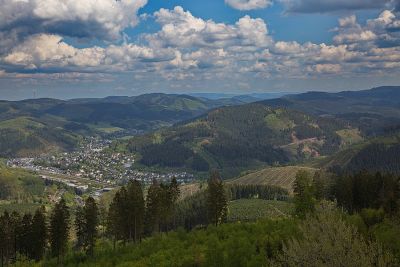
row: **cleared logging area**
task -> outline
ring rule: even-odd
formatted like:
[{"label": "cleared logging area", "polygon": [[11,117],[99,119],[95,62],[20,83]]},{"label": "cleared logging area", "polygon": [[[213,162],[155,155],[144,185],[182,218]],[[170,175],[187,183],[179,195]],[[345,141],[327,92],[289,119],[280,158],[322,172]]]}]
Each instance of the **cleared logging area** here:
[{"label": "cleared logging area", "polygon": [[293,193],[293,184],[295,180],[295,177],[298,171],[303,170],[307,171],[313,175],[318,169],[306,167],[292,166],[287,166],[283,167],[273,167],[254,172],[232,180],[228,183],[239,184],[245,184],[243,185],[249,184],[270,185],[277,186],[286,189],[291,193]]}]

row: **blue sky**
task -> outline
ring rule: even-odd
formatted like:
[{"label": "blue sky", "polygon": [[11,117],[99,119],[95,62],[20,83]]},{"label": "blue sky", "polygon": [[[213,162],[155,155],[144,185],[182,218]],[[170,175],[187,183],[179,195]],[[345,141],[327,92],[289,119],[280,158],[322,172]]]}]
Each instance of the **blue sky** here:
[{"label": "blue sky", "polygon": [[151,92],[180,93],[203,92],[232,92],[237,93],[260,92],[295,92],[313,90],[328,91],[353,90],[382,85],[398,85],[400,81],[400,5],[398,0],[204,0],[88,0],[84,1],[66,0],[0,0],[0,90],[2,99],[19,99],[32,97],[33,91],[40,97],[71,98],[82,97],[101,97],[109,95],[134,95]]}]

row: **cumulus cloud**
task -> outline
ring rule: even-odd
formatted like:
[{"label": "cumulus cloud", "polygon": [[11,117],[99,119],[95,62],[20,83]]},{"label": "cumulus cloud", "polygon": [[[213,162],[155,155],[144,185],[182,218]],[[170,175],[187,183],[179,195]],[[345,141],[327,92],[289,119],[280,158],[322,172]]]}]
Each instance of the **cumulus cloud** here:
[{"label": "cumulus cloud", "polygon": [[0,31],[4,33],[12,31],[17,32],[21,37],[35,33],[49,33],[82,38],[94,38],[112,40],[119,38],[122,31],[129,26],[135,26],[138,22],[137,11],[147,3],[147,0],[86,0],[82,1],[70,0],[0,0]]},{"label": "cumulus cloud", "polygon": [[25,70],[31,70],[52,72],[63,71],[103,71],[108,72],[124,70],[132,70],[140,64],[168,61],[175,58],[175,52],[167,49],[161,50],[154,50],[148,47],[140,46],[133,44],[115,45],[111,45],[105,48],[96,46],[82,49],[76,48],[64,42],[62,37],[57,35],[39,34],[32,36],[24,42],[14,48],[9,54],[5,56],[3,61],[8,64],[21,67]]},{"label": "cumulus cloud", "polygon": [[[338,22],[332,44],[289,41],[276,41],[269,35],[267,23],[262,19],[245,16],[230,24],[220,23],[196,17],[181,7],[176,7],[172,10],[162,9],[151,15],[160,26],[158,31],[142,35],[139,42],[128,42],[78,48],[67,42],[61,34],[47,33],[33,33],[0,57],[0,65],[7,73],[16,72],[28,74],[37,73],[91,73],[102,73],[106,74],[127,73],[150,80],[155,78],[181,81],[230,80],[234,77],[239,80],[244,77],[262,78],[293,78],[300,79],[314,75],[318,77],[347,74],[360,75],[374,73],[399,73],[400,58],[400,43],[397,28],[400,24],[395,11],[391,10],[383,11],[378,17],[361,24],[354,15],[341,18]],[[4,41],[0,37],[0,43]]]},{"label": "cumulus cloud", "polygon": [[365,45],[368,42],[373,42],[379,46],[396,46],[400,45],[400,21],[393,11],[385,10],[375,19],[371,19],[367,21],[366,25],[361,25],[358,23],[355,15],[343,18],[339,20],[339,27],[334,29],[337,33],[333,40],[334,42],[339,44],[348,43],[357,43]]},{"label": "cumulus cloud", "polygon": [[247,10],[262,9],[267,7],[271,5],[273,3],[269,0],[225,0],[225,3],[232,7],[232,8],[240,10]]},{"label": "cumulus cloud", "polygon": [[322,13],[343,11],[347,11],[369,9],[374,9],[383,8],[393,2],[392,0],[281,0],[286,7],[287,12],[300,13]]},{"label": "cumulus cloud", "polygon": [[220,48],[230,46],[255,46],[259,47],[268,45],[270,40],[268,33],[267,24],[261,19],[254,19],[248,16],[243,17],[234,25],[229,25],[222,23],[217,23],[211,20],[206,21],[200,18],[196,18],[189,11],[184,11],[182,7],[178,6],[172,10],[162,9],[154,14],[157,22],[162,26],[161,30],[155,34],[150,34],[145,37],[153,47],[179,47],[184,48],[209,47]]},{"label": "cumulus cloud", "polygon": [[340,64],[317,64],[313,66],[312,65],[311,70],[312,70],[318,73],[338,73],[340,72],[342,68]]}]

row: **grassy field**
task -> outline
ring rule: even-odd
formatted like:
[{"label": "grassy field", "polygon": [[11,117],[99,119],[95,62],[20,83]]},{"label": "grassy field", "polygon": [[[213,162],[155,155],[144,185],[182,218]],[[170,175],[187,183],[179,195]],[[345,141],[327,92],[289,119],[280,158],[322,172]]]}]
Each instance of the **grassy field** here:
[{"label": "grassy field", "polygon": [[292,212],[293,204],[289,202],[269,200],[257,199],[241,199],[229,202],[228,207],[228,222],[245,221],[254,221],[258,219],[267,218],[281,218],[290,216]]},{"label": "grassy field", "polygon": [[229,183],[244,184],[253,184],[272,185],[281,187],[288,190],[289,192],[293,192],[293,184],[295,180],[296,173],[301,170],[309,171],[312,175],[318,170],[314,168],[294,166],[287,166],[285,167],[272,167],[257,171],[229,181]]}]

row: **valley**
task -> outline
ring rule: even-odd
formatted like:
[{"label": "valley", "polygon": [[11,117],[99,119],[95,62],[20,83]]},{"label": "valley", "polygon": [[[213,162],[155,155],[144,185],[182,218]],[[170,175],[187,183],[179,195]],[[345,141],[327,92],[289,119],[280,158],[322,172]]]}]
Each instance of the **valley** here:
[{"label": "valley", "polygon": [[[131,221],[127,201],[136,201],[134,205],[141,205],[143,224],[139,234],[145,240],[136,248],[125,248],[142,250],[147,242],[152,245],[158,239],[174,247],[176,234],[201,246],[202,264],[209,260],[209,252],[198,237],[206,233],[213,239],[219,234],[212,227],[229,231],[237,227],[240,232],[237,237],[265,243],[272,254],[267,259],[274,260],[283,253],[279,243],[296,237],[299,225],[313,219],[306,214],[318,214],[320,222],[331,224],[360,217],[362,225],[355,224],[359,231],[364,231],[387,246],[391,243],[383,235],[397,230],[391,214],[397,209],[396,199],[400,199],[394,176],[399,174],[399,139],[397,107],[394,103],[390,105],[390,111],[373,106],[389,94],[394,98],[396,88],[384,88],[358,92],[330,94],[310,93],[240,104],[237,99],[201,99],[180,95],[145,95],[132,98],[122,97],[111,97],[103,99],[76,99],[67,101],[43,100],[31,100],[13,103],[0,116],[0,131],[4,131],[0,139],[1,154],[4,159],[0,169],[0,209],[6,222],[8,212],[27,214],[34,210],[53,211],[58,204],[71,211],[74,220],[78,220],[79,210],[91,201],[98,203],[99,213],[98,229],[103,231],[95,252],[100,260],[104,251],[126,263],[131,261],[120,257],[129,257],[123,244],[132,242],[132,236],[124,232],[106,232],[118,227],[133,227],[124,224]],[[274,229],[279,233],[265,241],[252,235],[254,227]],[[341,219],[327,219],[335,203],[349,210]],[[360,109],[351,114],[336,105],[354,105],[355,97]],[[220,200],[222,205],[217,219],[209,217],[210,210]],[[77,261],[76,255],[72,253],[65,260],[67,266],[73,266]],[[79,228],[71,229],[72,243],[77,243]],[[131,259],[136,265],[143,260],[147,265],[150,256]],[[90,256],[84,256],[89,267],[97,265]],[[373,220],[372,225],[386,229],[362,228]],[[150,255],[160,255],[152,248],[147,248]],[[51,267],[58,265],[51,259],[45,263]],[[356,190],[368,190],[367,198]],[[191,262],[197,255],[187,251]],[[234,250],[228,243],[223,244],[229,252]],[[386,219],[380,219],[380,212],[385,212]],[[102,259],[105,265],[110,264],[109,259]],[[266,258],[261,257],[259,261],[265,263]],[[393,255],[400,255],[392,248]],[[318,101],[326,101],[322,107]],[[210,202],[212,191],[215,198]],[[117,251],[109,249],[116,245]],[[110,237],[115,238],[113,246]],[[185,228],[185,237],[181,232]]]},{"label": "valley", "polygon": [[144,0],[0,0],[0,267],[400,267],[400,0],[192,0],[166,1]]}]

